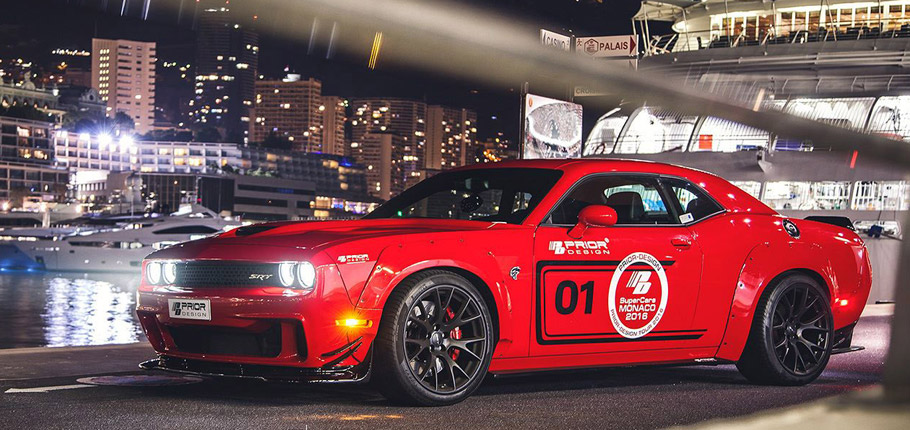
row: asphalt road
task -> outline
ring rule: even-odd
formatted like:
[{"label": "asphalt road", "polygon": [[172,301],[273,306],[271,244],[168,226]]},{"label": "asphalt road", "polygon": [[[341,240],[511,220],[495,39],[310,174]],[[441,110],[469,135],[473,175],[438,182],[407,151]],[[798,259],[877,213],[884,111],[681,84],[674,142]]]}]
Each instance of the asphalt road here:
[{"label": "asphalt road", "polygon": [[[858,390],[879,382],[887,345],[891,317],[887,315],[864,316],[858,325],[854,343],[868,347],[865,351],[833,356],[825,373],[815,383],[802,387],[767,387],[748,384],[731,365],[707,366],[621,368],[490,378],[473,397],[458,405],[440,408],[405,408],[389,404],[378,393],[364,386],[274,384],[255,381],[206,379],[196,384],[169,387],[83,386],[75,380],[87,375],[127,375],[144,374],[133,366],[141,358],[150,357],[150,349],[143,345],[65,349],[0,350],[0,428],[90,428],[94,429],[137,428],[235,429],[240,428],[437,428],[450,429],[589,428],[654,429],[718,418],[740,416],[772,408],[786,407],[853,390]],[[38,388],[39,393],[18,391]]]}]

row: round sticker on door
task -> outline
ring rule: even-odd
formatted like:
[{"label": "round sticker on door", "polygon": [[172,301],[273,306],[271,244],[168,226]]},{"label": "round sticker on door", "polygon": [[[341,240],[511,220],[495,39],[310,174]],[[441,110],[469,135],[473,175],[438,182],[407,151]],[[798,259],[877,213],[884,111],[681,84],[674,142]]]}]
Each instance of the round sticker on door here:
[{"label": "round sticker on door", "polygon": [[[643,252],[637,252],[629,255],[622,260],[617,267],[612,277],[609,290],[609,311],[612,324],[619,334],[626,338],[634,339],[642,337],[653,330],[659,322],[664,313],[666,307],[668,294],[668,284],[665,272],[659,261],[651,255]],[[650,266],[650,270],[637,270],[629,267],[637,263],[643,263]]]}]

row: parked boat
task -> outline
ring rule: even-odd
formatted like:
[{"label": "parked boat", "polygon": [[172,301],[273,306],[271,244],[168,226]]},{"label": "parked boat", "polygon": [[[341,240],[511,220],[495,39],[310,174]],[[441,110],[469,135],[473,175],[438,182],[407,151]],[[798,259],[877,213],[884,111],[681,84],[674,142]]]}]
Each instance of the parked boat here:
[{"label": "parked boat", "polygon": [[[168,216],[126,217],[117,222],[107,222],[92,226],[83,225],[59,228],[35,229],[11,229],[0,231],[0,267],[19,268],[29,270],[42,269],[52,271],[115,272],[135,272],[140,270],[142,259],[153,251],[175,244],[204,237],[240,226],[240,222],[225,219],[205,208],[197,205],[187,205],[179,211]],[[17,256],[15,251],[9,250],[11,245],[23,255]]]}]

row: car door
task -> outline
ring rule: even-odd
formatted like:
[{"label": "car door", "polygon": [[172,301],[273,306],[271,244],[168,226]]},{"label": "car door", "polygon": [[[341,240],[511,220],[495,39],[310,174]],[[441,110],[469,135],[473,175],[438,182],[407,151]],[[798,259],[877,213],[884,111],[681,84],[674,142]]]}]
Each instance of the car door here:
[{"label": "car door", "polygon": [[[536,231],[534,246],[535,259],[533,337],[531,341],[531,356],[630,351],[646,349],[687,347],[688,342],[699,338],[703,330],[692,325],[698,297],[703,255],[687,227],[680,222],[678,206],[655,175],[599,174],[580,179],[553,209]],[[571,238],[570,229],[577,223],[579,210],[589,205],[608,205],[617,212],[617,225],[605,227],[590,226],[581,234]]]},{"label": "car door", "polygon": [[[704,252],[703,278],[700,287],[699,300],[692,324],[706,330],[696,343],[704,347],[718,346],[726,329],[726,322],[730,312],[730,302],[735,291],[735,284],[718,273],[718,266],[734,266],[728,269],[739,272],[738,264],[746,257],[740,254],[738,261],[735,254],[730,254],[730,250],[749,246],[744,244],[738,245],[735,237],[731,237],[730,223],[724,216],[726,210],[701,188],[689,180],[677,177],[661,177],[661,185],[669,192],[671,201],[677,205],[681,220],[693,235],[694,241]],[[714,261],[709,260],[713,254]]]}]

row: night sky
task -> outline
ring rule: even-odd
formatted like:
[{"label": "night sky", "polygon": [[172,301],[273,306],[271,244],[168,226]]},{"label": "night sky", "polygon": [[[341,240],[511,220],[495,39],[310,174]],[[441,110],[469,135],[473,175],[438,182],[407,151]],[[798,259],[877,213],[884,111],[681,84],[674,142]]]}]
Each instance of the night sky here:
[{"label": "night sky", "polygon": [[[159,62],[193,63],[194,52],[192,22],[193,0],[152,0],[147,20],[141,19],[142,0],[2,0],[0,12],[0,59],[22,57],[48,67],[62,59],[49,53],[58,47],[91,50],[91,37],[132,39],[157,42]],[[349,97],[366,96],[391,96],[415,98],[431,102],[478,110],[480,138],[488,137],[501,130],[512,140],[517,136],[520,81],[512,88],[489,88],[414,71],[382,69],[367,70],[366,59],[340,58],[326,59],[324,49],[307,54],[306,41],[287,40],[262,30],[260,72],[267,77],[282,77],[285,69],[323,80],[323,94]],[[627,34],[631,32],[630,17],[638,10],[640,0],[528,0],[446,0],[439,3],[462,4],[496,8],[501,12],[555,31],[585,35]],[[269,16],[268,11],[256,12],[260,14],[259,27],[267,29],[269,20],[282,18]],[[586,132],[598,116],[599,112],[585,112]],[[88,59],[66,58],[72,65],[88,68]],[[128,2],[124,17],[120,16],[123,1]],[[232,0],[235,6],[242,0]]]}]

